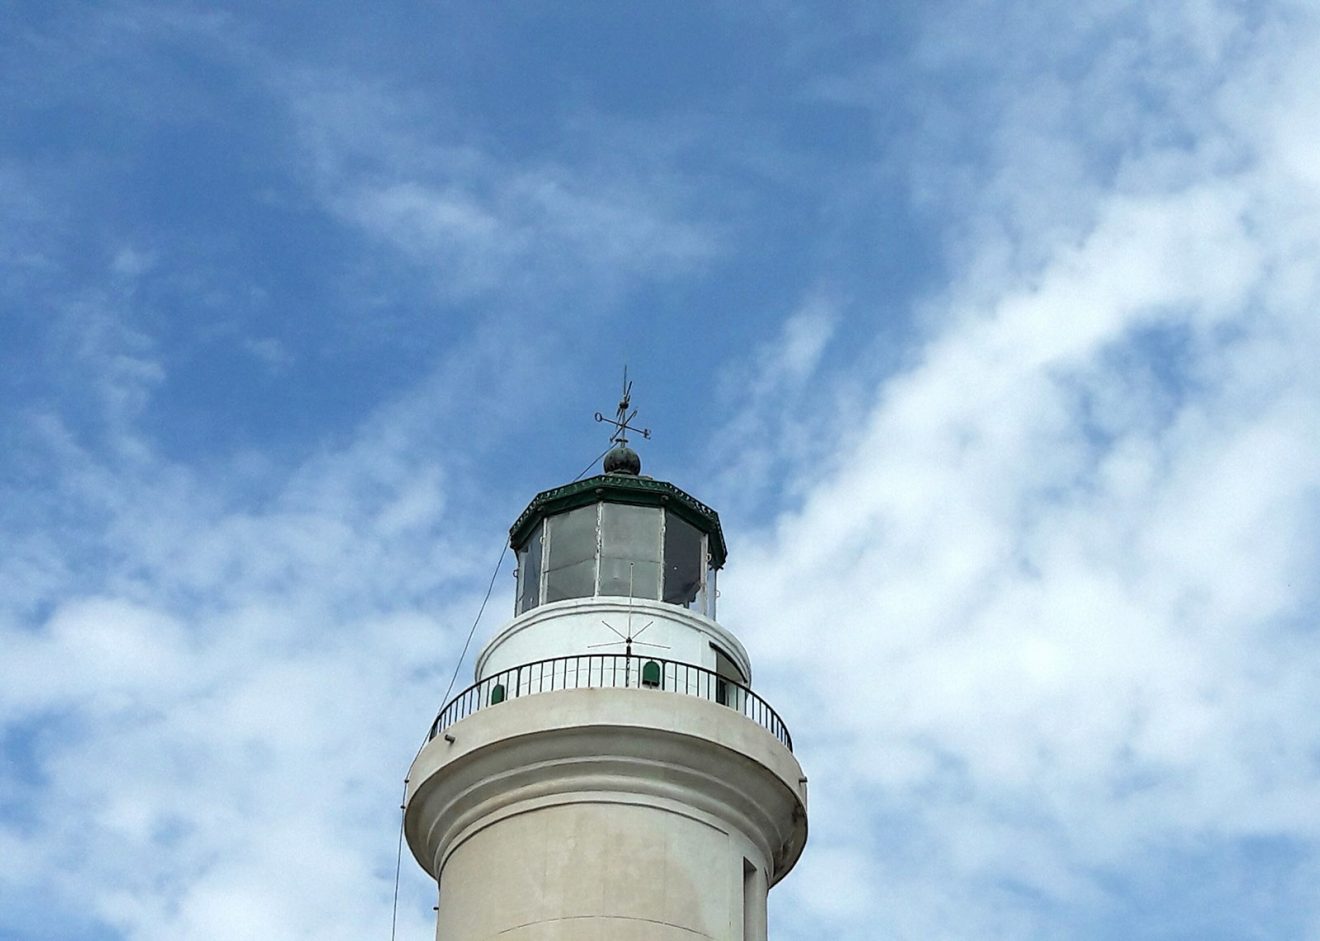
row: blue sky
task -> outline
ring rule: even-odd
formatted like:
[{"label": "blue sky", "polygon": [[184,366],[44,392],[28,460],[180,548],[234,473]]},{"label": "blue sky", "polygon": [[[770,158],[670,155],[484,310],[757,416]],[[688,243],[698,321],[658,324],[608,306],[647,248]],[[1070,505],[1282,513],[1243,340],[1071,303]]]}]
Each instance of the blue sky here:
[{"label": "blue sky", "polygon": [[[1005,3],[319,4],[48,3],[0,6],[0,924],[3,939],[385,938],[389,929],[400,779],[437,707],[510,523],[535,491],[573,478],[607,443],[591,413],[612,408],[624,362],[653,440],[641,446],[646,467],[720,509],[730,544],[720,617],[750,648],[757,687],[785,718],[812,781],[812,839],[798,870],[771,895],[775,939],[1320,939],[1319,425],[1320,11],[1306,3]],[[399,938],[431,937],[431,887],[405,858]],[[492,632],[512,608],[508,562],[479,635]]]}]

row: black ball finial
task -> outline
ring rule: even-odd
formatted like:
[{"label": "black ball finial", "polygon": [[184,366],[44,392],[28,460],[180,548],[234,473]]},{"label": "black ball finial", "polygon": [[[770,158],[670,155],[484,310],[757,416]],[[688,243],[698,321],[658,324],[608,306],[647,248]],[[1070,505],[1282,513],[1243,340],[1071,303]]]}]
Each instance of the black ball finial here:
[{"label": "black ball finial", "polygon": [[603,463],[604,472],[636,476],[640,474],[641,462],[639,455],[632,449],[624,444],[619,444],[605,455]]}]

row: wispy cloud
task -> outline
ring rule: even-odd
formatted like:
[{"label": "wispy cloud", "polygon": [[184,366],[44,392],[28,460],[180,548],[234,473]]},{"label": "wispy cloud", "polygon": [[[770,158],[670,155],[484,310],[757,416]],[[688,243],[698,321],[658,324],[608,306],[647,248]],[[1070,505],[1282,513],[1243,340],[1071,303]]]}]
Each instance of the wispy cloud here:
[{"label": "wispy cloud", "polygon": [[801,487],[809,486],[814,476],[803,469],[824,460],[855,410],[832,398],[838,387],[823,377],[822,363],[840,317],[835,303],[819,295],[808,300],[754,350],[741,367],[732,368],[723,378],[719,392],[720,401],[729,403],[730,420],[719,430],[711,461],[713,479],[709,485],[719,490],[726,511],[755,517],[754,508],[768,499],[778,505],[793,484],[784,482],[786,473],[802,473]]},{"label": "wispy cloud", "polygon": [[715,224],[697,220],[690,207],[675,203],[673,182],[614,167],[543,160],[519,161],[467,140],[450,118],[410,97],[325,72],[307,71],[288,90],[314,187],[329,209],[431,273],[433,286],[444,296],[461,298],[515,285],[534,294],[552,287],[580,292],[589,283],[593,292],[624,279],[654,277],[700,264],[719,249]]},{"label": "wispy cloud", "polygon": [[[1203,105],[1213,116],[1190,152],[1147,141],[1119,147],[1121,172],[1089,172],[1078,226],[1040,227],[1037,204],[1021,182],[973,205],[967,231],[1001,233],[970,249],[969,276],[930,306],[936,330],[915,367],[897,373],[837,469],[725,581],[725,609],[786,688],[816,690],[796,719],[816,797],[816,853],[803,879],[785,884],[795,906],[830,920],[832,936],[872,937],[875,908],[832,906],[814,868],[862,851],[887,920],[901,937],[1055,937],[1058,908],[1074,911],[1075,937],[1107,936],[1094,913],[1131,895],[1162,860],[1213,840],[1201,867],[1244,838],[1295,840],[1314,859],[1320,782],[1313,767],[1316,653],[1305,639],[1320,593],[1314,572],[1320,436],[1312,419],[1320,394],[1302,351],[1316,349],[1317,286],[1306,256],[1320,232],[1295,209],[1320,202],[1314,179],[1266,129],[1308,126],[1309,83],[1302,77],[1317,37],[1297,35],[1285,67],[1247,55],[1237,81],[1222,84]],[[1252,915],[1213,907],[1182,913],[1187,924],[1246,926]],[[1040,135],[1040,128],[1011,115],[998,133]],[[1313,915],[1296,912],[1290,931],[1310,931]],[[1221,51],[1232,44],[1203,35],[1197,46]]]},{"label": "wispy cloud", "polygon": [[[548,145],[526,146],[372,50],[275,48],[252,18],[121,4],[99,19],[70,14],[10,34],[7,105],[29,99],[27,133],[53,151],[0,155],[0,263],[23,330],[8,351],[0,482],[0,934],[92,938],[361,938],[383,933],[391,908],[398,784],[481,597],[507,523],[569,448],[541,425],[567,422],[566,389],[632,344],[634,369],[693,392],[662,419],[713,440],[709,462],[734,547],[720,609],[754,656],[758,689],[786,715],[812,783],[812,841],[798,869],[771,897],[781,938],[1306,937],[1320,930],[1315,527],[1320,485],[1317,349],[1320,111],[1312,75],[1320,34],[1307,6],[1188,2],[1153,6],[964,4],[827,22],[808,4],[779,4],[749,57],[727,59],[734,93],[648,117],[611,114],[570,90],[554,100],[572,124]],[[872,252],[923,265],[887,224],[896,206],[927,232],[952,280],[918,299],[851,269]],[[270,422],[315,417],[308,436],[235,434],[232,446],[191,445],[225,433],[229,403],[247,390],[259,415],[291,388],[306,392]],[[401,939],[431,936],[432,885],[405,860]],[[331,350],[358,341],[387,351],[349,374]],[[150,183],[177,159],[186,167],[167,194]],[[374,314],[404,296],[409,310],[385,323]],[[214,194],[202,170],[226,170]],[[697,474],[675,481],[707,496]]]},{"label": "wispy cloud", "polygon": [[[379,768],[404,768],[451,665],[450,644],[476,608],[462,572],[473,572],[472,591],[494,563],[494,553],[472,552],[471,520],[448,511],[436,462],[390,428],[377,427],[356,446],[306,465],[268,509],[226,507],[195,477],[154,457],[127,470],[65,456],[81,533],[75,540],[15,527],[0,582],[26,591],[5,594],[0,633],[6,653],[0,708],[8,747],[27,756],[5,773],[6,808],[0,880],[10,898],[81,895],[85,915],[131,938],[267,937],[273,931],[357,938],[379,930],[388,917],[397,775],[380,775]],[[326,910],[323,892],[355,884],[353,901]],[[99,561],[95,570],[70,569],[66,561],[89,549]],[[424,906],[410,903],[403,924],[417,931]],[[315,784],[332,765],[331,781]]]}]

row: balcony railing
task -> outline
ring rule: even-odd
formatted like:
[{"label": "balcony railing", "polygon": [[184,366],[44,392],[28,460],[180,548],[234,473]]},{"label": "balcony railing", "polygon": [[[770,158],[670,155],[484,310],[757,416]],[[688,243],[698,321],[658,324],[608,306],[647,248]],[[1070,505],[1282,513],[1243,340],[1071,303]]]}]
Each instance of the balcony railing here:
[{"label": "balcony railing", "polygon": [[517,697],[558,690],[582,688],[638,688],[699,697],[731,708],[760,725],[791,751],[791,737],[783,721],[771,706],[747,687],[704,667],[652,657],[622,654],[585,654],[542,660],[514,667],[488,677],[462,691],[443,707],[428,733],[432,739],[450,725],[480,709]]}]

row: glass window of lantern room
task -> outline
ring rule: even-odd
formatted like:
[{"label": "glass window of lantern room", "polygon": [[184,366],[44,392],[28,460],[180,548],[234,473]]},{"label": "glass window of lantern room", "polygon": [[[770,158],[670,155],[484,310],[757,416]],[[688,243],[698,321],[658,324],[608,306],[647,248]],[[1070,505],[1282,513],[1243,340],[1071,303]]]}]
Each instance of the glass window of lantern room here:
[{"label": "glass window of lantern room", "polygon": [[603,504],[599,594],[650,599],[660,599],[662,509],[607,503]]},{"label": "glass window of lantern room", "polygon": [[704,600],[701,595],[705,562],[705,537],[702,532],[673,513],[667,512],[665,522],[664,547],[664,582],[663,601],[704,611]]},{"label": "glass window of lantern room", "polygon": [[551,602],[564,599],[593,596],[597,542],[597,524],[599,503],[550,517],[547,521],[548,549],[545,570],[545,602]]},{"label": "glass window of lantern room", "polygon": [[543,531],[544,523],[540,522],[535,528],[532,534],[518,553],[519,593],[516,613],[520,614],[537,606],[540,602],[540,592],[542,565]]}]

